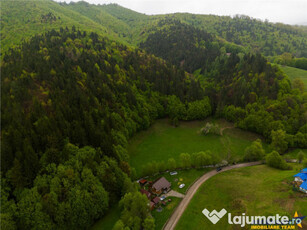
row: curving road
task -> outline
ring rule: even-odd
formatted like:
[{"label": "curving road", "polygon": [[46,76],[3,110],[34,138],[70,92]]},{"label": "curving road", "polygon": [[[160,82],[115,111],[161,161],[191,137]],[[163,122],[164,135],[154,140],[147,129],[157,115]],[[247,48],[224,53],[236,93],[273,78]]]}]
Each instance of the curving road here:
[{"label": "curving road", "polygon": [[213,176],[222,172],[237,168],[247,167],[262,164],[262,162],[258,161],[260,162],[256,162],[244,163],[225,167],[219,172],[218,173],[215,169],[205,174],[201,177],[190,187],[185,196],[179,204],[173,213],[164,226],[163,230],[174,230],[176,225],[181,217],[187,206],[198,189],[203,183]]}]

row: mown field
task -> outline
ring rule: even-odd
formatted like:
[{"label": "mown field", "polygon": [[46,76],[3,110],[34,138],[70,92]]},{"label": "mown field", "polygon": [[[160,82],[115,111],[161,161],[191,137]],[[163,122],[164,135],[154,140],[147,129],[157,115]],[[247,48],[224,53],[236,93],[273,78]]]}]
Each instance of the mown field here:
[{"label": "mown field", "polygon": [[295,79],[296,78],[300,78],[304,83],[305,87],[305,91],[307,91],[307,71],[305,70],[292,67],[279,65],[280,68],[288,75],[291,80]]},{"label": "mown field", "polygon": [[[292,185],[289,183],[293,180],[292,176],[296,174],[302,166],[297,164],[293,164],[293,170],[287,171],[281,171],[276,169],[270,168],[265,165],[256,166],[233,170],[216,175],[203,184],[194,196],[177,225],[175,230],[188,229],[198,230],[209,229],[239,229],[239,227],[227,224],[227,218],[222,218],[215,226],[202,214],[202,210],[206,208],[210,211],[215,209],[219,211],[224,208],[233,215],[239,215],[243,213],[247,215],[276,215],[276,214],[293,216],[296,210],[301,217],[307,215],[307,197],[302,193],[292,191]],[[306,218],[303,222],[303,227],[307,225]]]},{"label": "mown field", "polygon": [[[218,155],[222,160],[230,157],[237,160],[240,160],[244,154],[244,150],[255,140],[262,137],[253,133],[244,131],[240,129],[233,128],[233,124],[227,122],[223,120],[219,120],[215,121],[222,127],[231,127],[223,131],[223,136],[209,134],[205,136],[200,133],[200,129],[205,125],[207,121],[180,122],[180,126],[176,128],[170,125],[167,119],[162,119],[156,121],[148,130],[141,132],[131,139],[128,149],[130,156],[130,165],[135,168],[138,176],[142,174],[142,169],[148,162],[157,161],[155,162],[166,161],[170,158],[173,158],[178,161],[180,153],[191,153],[209,150],[214,154]],[[267,149],[267,145],[263,143],[265,148]]]}]

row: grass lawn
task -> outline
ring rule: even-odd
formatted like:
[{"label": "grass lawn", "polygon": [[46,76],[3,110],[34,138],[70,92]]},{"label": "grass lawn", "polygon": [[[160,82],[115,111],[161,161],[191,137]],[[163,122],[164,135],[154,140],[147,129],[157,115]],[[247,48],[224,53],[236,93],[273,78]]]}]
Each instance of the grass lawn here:
[{"label": "grass lawn", "polygon": [[165,208],[164,206],[162,212],[158,212],[155,210],[152,211],[152,215],[155,219],[155,229],[157,230],[161,230],[164,225],[171,215],[181,200],[180,198],[172,197],[168,197],[172,199],[172,200]]},{"label": "grass lawn", "polygon": [[[303,197],[303,193],[292,191],[292,185],[289,183],[293,180],[293,176],[300,170],[302,166],[297,164],[292,164],[295,169],[288,171],[283,171],[271,168],[265,165],[256,166],[233,170],[216,175],[203,184],[194,196],[177,225],[176,230],[187,229],[199,230],[206,229],[242,229],[235,225],[229,225],[225,217],[214,226],[202,213],[202,209],[206,208],[210,211],[215,209],[219,211],[223,208],[232,213],[232,216],[244,213],[247,215],[276,215],[276,214],[293,216],[296,210],[300,216],[307,215],[307,198]],[[304,218],[303,227],[307,225],[307,220]]]},{"label": "grass lawn", "polygon": [[91,230],[111,230],[114,226],[117,221],[120,217],[121,211],[118,204],[117,204],[111,208],[105,216],[94,224],[91,228]]},{"label": "grass lawn", "polygon": [[280,68],[288,75],[291,80],[295,79],[296,78],[300,78],[304,83],[305,87],[305,91],[307,91],[307,71],[305,70],[292,67],[279,65]]},{"label": "grass lawn", "polygon": [[[262,138],[259,135],[236,128],[225,129],[222,136],[210,134],[205,136],[199,133],[200,129],[205,125],[207,121],[202,121],[180,122],[180,126],[176,128],[170,125],[167,119],[157,120],[148,130],[139,133],[131,139],[128,147],[128,151],[130,155],[130,165],[135,168],[138,176],[140,176],[143,168],[146,163],[154,161],[166,161],[171,157],[178,161],[180,153],[191,153],[208,150],[224,159],[230,153],[233,158],[240,158],[244,155],[244,151],[252,142],[258,138]],[[217,120],[221,127],[230,127],[234,125],[223,120]]]}]

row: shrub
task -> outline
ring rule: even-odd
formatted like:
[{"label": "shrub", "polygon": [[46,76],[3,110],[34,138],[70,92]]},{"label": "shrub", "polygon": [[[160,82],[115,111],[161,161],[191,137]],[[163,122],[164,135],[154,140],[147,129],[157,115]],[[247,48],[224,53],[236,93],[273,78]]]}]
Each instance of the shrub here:
[{"label": "shrub", "polygon": [[287,164],[285,160],[280,156],[278,152],[274,151],[271,152],[271,153],[266,156],[266,162],[268,166],[279,169],[284,170],[288,170],[292,168],[291,166]]},{"label": "shrub", "polygon": [[297,156],[297,159],[299,163],[302,163],[304,159],[304,153],[301,151],[300,151]]},{"label": "shrub", "polygon": [[245,151],[244,160],[245,161],[254,161],[261,160],[263,157],[265,152],[264,152],[261,141],[262,140],[258,139],[252,143],[251,146],[247,147]]}]

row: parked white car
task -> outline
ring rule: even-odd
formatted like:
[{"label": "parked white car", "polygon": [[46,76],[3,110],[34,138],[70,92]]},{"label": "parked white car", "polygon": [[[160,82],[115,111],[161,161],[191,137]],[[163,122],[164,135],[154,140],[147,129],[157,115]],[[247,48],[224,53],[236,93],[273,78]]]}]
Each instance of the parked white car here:
[{"label": "parked white car", "polygon": [[170,174],[171,176],[179,174],[176,172],[178,171],[174,171],[170,172]]},{"label": "parked white car", "polygon": [[181,184],[180,183],[179,188],[181,188],[185,187],[185,184]]}]

